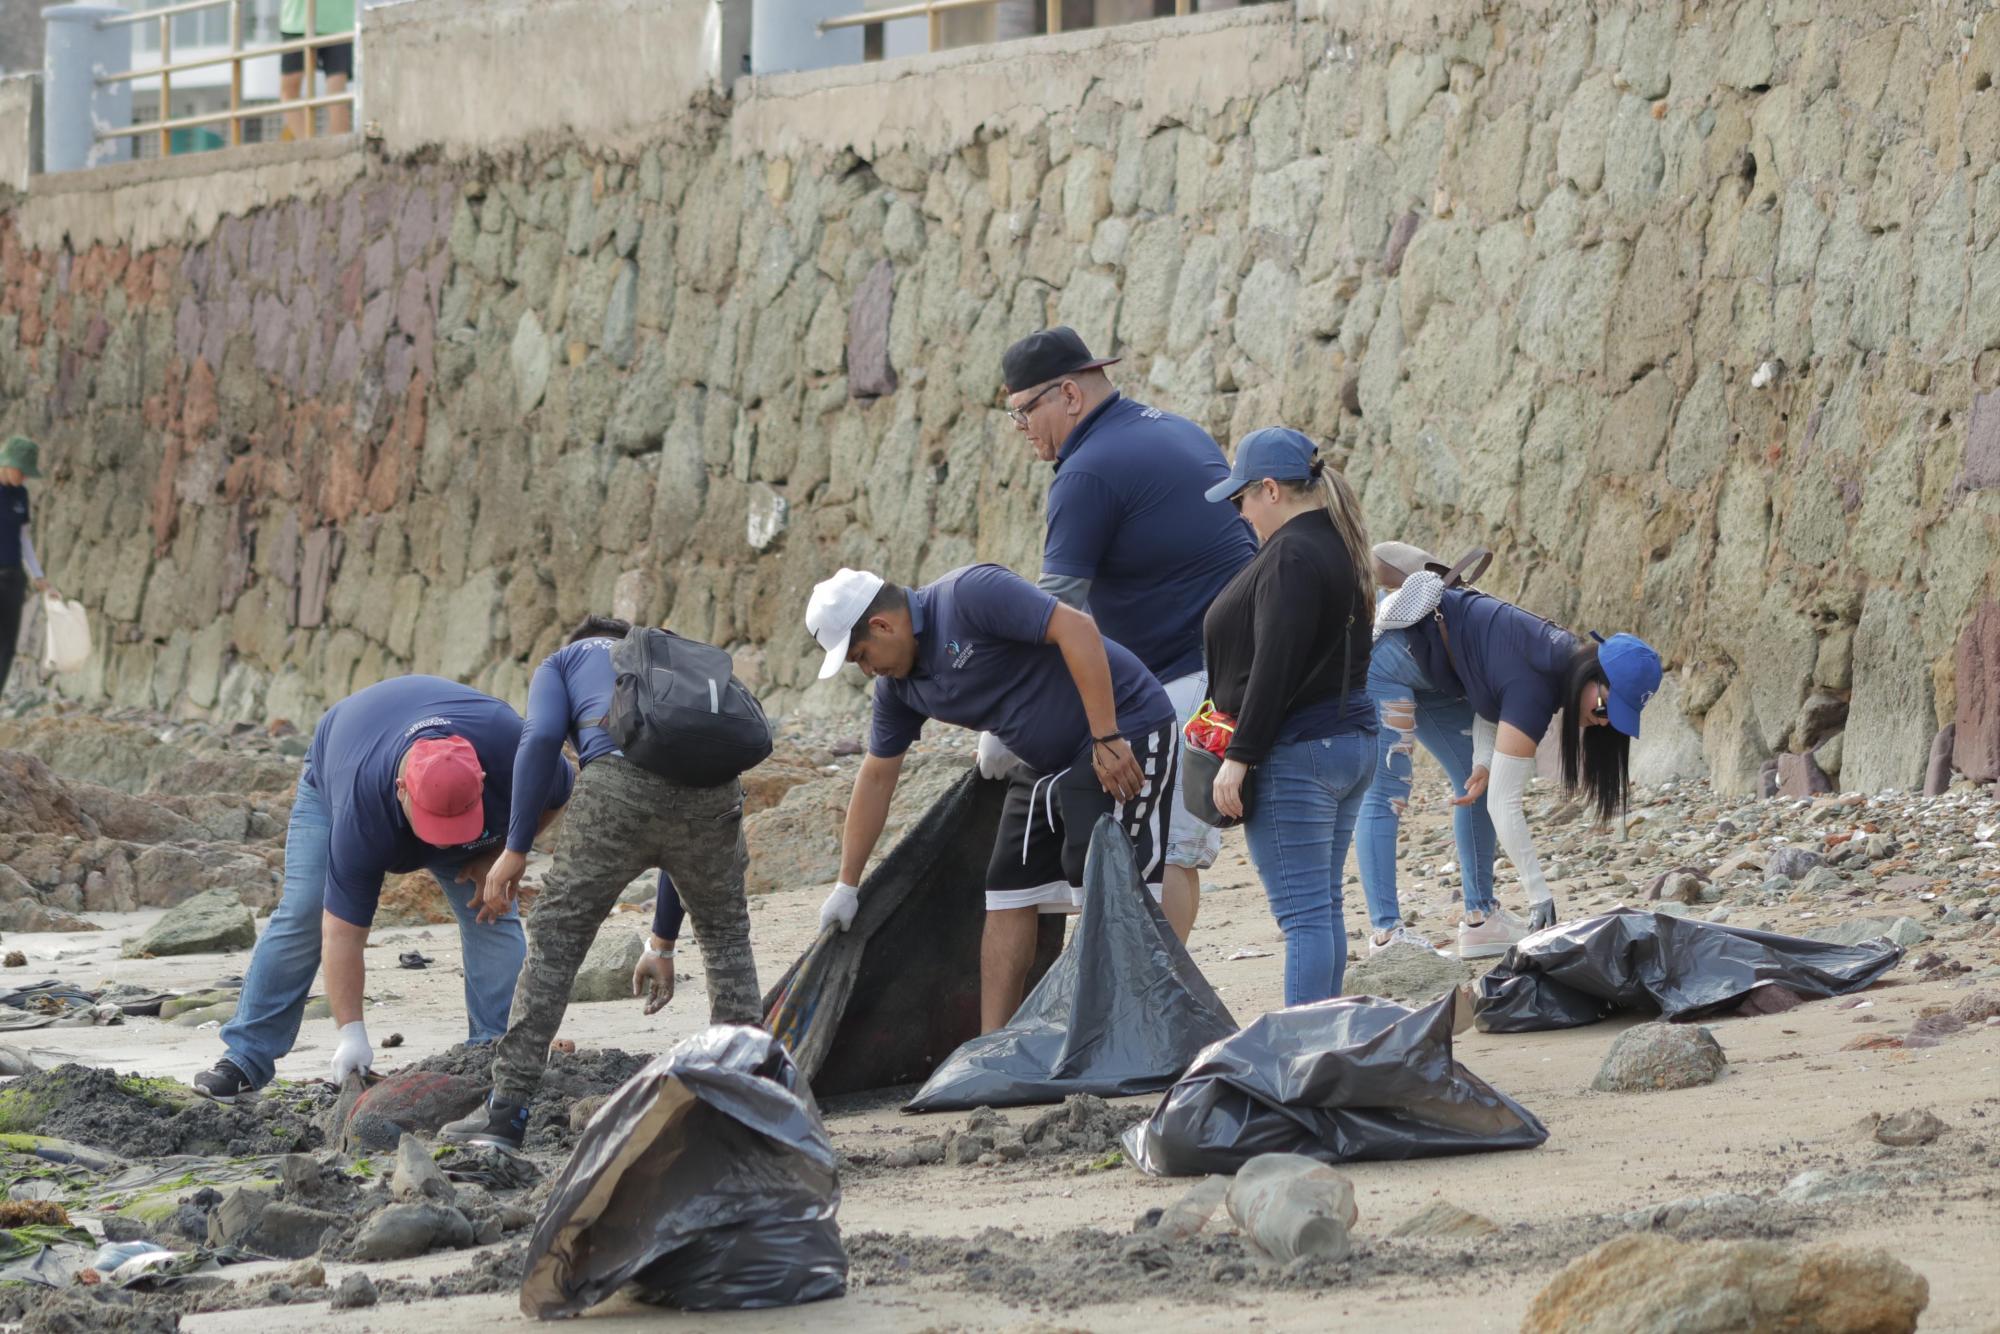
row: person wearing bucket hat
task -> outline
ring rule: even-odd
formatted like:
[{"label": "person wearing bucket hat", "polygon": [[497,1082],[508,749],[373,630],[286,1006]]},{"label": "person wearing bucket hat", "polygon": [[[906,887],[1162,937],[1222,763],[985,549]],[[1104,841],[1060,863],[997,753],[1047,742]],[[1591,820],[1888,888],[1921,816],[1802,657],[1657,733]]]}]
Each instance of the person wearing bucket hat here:
[{"label": "person wearing bucket hat", "polygon": [[[1195,422],[1122,396],[1103,370],[1117,359],[1095,357],[1074,329],[1060,327],[1034,332],[1011,345],[1001,359],[1009,415],[1039,460],[1053,464],[1039,586],[1095,619],[1104,635],[1129,649],[1165,688],[1183,725],[1208,696],[1208,675],[1201,657],[1201,619],[1219,591],[1256,555],[1256,542],[1248,526],[1227,507],[1206,503],[1205,492],[1228,475],[1228,464],[1214,439]],[[1216,863],[1221,835],[1179,802],[1171,809],[1162,908],[1179,937],[1186,941],[1199,912],[1200,872]],[[982,736],[982,770],[993,777],[1005,761],[994,742]]]},{"label": "person wearing bucket hat", "polygon": [[24,436],[13,435],[0,448],[0,691],[10,676],[25,598],[30,587],[49,596],[59,596],[49,583],[40,564],[28,528],[31,510],[26,480],[41,478],[38,444]]},{"label": "person wearing bucket hat", "polygon": [[1242,819],[1249,851],[1285,940],[1284,994],[1287,1007],[1339,996],[1348,952],[1340,886],[1348,845],[1374,768],[1376,715],[1366,688],[1374,601],[1367,540],[1358,502],[1344,478],[1300,431],[1265,427],[1239,440],[1229,475],[1206,491],[1209,502],[1235,504],[1261,540],[1261,551],[1216,597],[1203,622],[1215,708],[1234,717],[1234,730],[1211,786],[1212,805],[1223,816]]},{"label": "person wearing bucket hat", "polygon": [[[1633,634],[1582,637],[1503,600],[1467,587],[1446,588],[1435,568],[1412,572],[1377,610],[1374,655],[1378,673],[1404,694],[1463,701],[1472,714],[1469,754],[1458,764],[1461,739],[1447,738],[1444,753],[1463,809],[1483,802],[1496,842],[1513,864],[1529,903],[1526,921],[1497,905],[1491,887],[1492,842],[1460,848],[1462,865],[1470,858],[1458,945],[1463,958],[1497,957],[1526,935],[1554,924],[1558,912],[1526,823],[1523,800],[1540,741],[1558,716],[1562,787],[1566,793],[1581,793],[1604,819],[1620,813],[1626,801],[1631,741],[1639,735],[1642,711],[1658,688],[1663,673],[1658,653]],[[1365,890],[1371,880],[1393,900],[1393,868],[1399,811],[1387,801],[1367,806],[1357,837]]]},{"label": "person wearing bucket hat", "polygon": [[867,571],[843,568],[813,587],[805,624],[822,650],[821,680],[852,662],[874,681],[870,731],[845,818],[838,882],[821,907],[820,928],[848,930],[859,907],[858,885],[881,834],[908,749],[929,719],[992,733],[1011,754],[1003,808],[987,868],[980,970],[982,1032],[1002,1027],[1020,1005],[1033,960],[1040,913],[1075,911],[1092,829],[1108,814],[1132,841],[1141,879],[1158,899],[1164,866],[1164,814],[1173,801],[1178,752],[1174,708],[1160,685],[1129,651],[1102,636],[1093,620],[1001,566],[984,564],[961,567],[919,588],[903,588]]},{"label": "person wearing bucket hat", "polygon": [[[282,897],[252,952],[236,1014],[219,1032],[227,1054],[192,1081],[198,1094],[229,1103],[267,1084],[296,1042],[312,980],[322,967],[338,1040],[330,1068],[333,1081],[368,1070],[373,1058],[362,1015],[365,945],[387,873],[428,870],[443,889],[459,925],[470,1042],[488,1042],[503,1035],[527,944],[517,911],[480,923],[474,898],[506,835],[522,720],[509,705],[462,684],[432,676],[405,676],[369,686],[334,705],[319,721],[302,767],[288,827]],[[538,822],[544,829],[568,800],[575,776],[559,752],[550,763]]]}]

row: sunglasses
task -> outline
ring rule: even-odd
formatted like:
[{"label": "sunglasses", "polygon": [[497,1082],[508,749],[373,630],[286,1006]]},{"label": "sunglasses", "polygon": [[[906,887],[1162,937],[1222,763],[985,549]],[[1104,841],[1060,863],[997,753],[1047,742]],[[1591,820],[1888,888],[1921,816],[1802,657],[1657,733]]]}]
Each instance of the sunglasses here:
[{"label": "sunglasses", "polygon": [[1030,413],[1043,397],[1067,381],[1058,380],[1046,386],[1018,408],[1005,409],[1006,413],[1016,426],[1025,427]]}]

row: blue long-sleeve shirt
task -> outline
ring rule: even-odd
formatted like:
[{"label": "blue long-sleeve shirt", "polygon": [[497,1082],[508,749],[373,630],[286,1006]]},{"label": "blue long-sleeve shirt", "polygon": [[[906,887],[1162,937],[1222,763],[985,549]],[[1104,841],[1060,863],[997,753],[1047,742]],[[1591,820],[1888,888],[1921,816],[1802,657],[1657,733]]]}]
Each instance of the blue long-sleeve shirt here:
[{"label": "blue long-sleeve shirt", "polygon": [[[619,640],[603,637],[577,641],[549,655],[537,669],[530,683],[527,717],[515,757],[513,806],[507,836],[508,849],[526,854],[535,836],[542,799],[533,789],[538,780],[545,783],[565,738],[575,746],[582,769],[606,755],[620,754],[600,722],[608,713],[616,680],[609,653]],[[662,868],[657,892],[653,932],[665,940],[676,940],[685,913],[670,877]]]}]

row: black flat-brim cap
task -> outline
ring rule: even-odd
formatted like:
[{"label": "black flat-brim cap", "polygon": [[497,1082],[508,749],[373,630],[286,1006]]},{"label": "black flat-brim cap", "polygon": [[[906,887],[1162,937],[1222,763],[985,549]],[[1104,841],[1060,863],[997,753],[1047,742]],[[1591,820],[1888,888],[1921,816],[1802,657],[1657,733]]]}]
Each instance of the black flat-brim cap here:
[{"label": "black flat-brim cap", "polygon": [[1118,363],[1119,358],[1094,358],[1077,332],[1065,325],[1032,333],[1017,341],[1006,350],[1002,357],[1003,384],[1009,394],[1072,374]]}]

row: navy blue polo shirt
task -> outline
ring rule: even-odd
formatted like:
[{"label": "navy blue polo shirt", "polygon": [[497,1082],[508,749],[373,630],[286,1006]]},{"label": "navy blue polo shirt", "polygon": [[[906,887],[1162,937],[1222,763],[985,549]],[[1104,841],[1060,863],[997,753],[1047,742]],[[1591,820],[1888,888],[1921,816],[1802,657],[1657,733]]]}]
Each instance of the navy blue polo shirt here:
[{"label": "navy blue polo shirt", "polygon": [[[918,644],[916,666],[906,679],[878,678],[875,689],[869,753],[881,757],[901,756],[918,737],[927,718],[994,733],[1008,749],[1035,770],[1050,774],[1070,767],[1092,743],[1081,699],[1057,646],[1043,642],[1057,599],[1001,566],[982,564],[960,568],[910,593],[910,613]],[[1106,643],[1119,730],[1130,737],[1176,720],[1164,688],[1129,651],[1107,637]]]},{"label": "navy blue polo shirt", "polygon": [[[353,925],[371,924],[385,873],[433,869],[445,873],[498,846],[507,827],[521,720],[507,704],[461,684],[433,676],[405,676],[371,686],[338,703],[321,719],[309,748],[305,776],[327,804],[331,836],[324,902],[325,911]],[[472,744],[485,775],[482,797],[485,825],[479,839],[445,849],[422,842],[413,832],[396,797],[395,782],[403,758],[416,740],[458,735]],[[568,800],[573,780],[559,752],[554,761],[562,770],[545,781],[546,808],[558,808]]]},{"label": "navy blue polo shirt", "polygon": [[0,569],[11,568],[22,564],[22,531],[30,521],[30,503],[26,487],[18,485],[0,485]]},{"label": "navy blue polo shirt", "polygon": [[1472,589],[1455,589],[1444,592],[1441,608],[1449,637],[1449,653],[1433,618],[1422,623],[1420,659],[1434,682],[1460,681],[1465,698],[1479,717],[1512,725],[1531,738],[1540,739],[1563,704],[1561,690],[1563,675],[1580,642],[1569,631],[1503,600]]},{"label": "navy blue polo shirt", "polygon": [[1257,553],[1254,532],[1230,505],[1207,502],[1204,492],[1229,476],[1229,466],[1214,440],[1194,422],[1114,394],[1074,427],[1059,455],[1048,498],[1044,572],[1092,580],[1086,606],[1106,636],[1124,645],[1161,681],[1170,681],[1200,669],[1203,618],[1214,597]]}]

